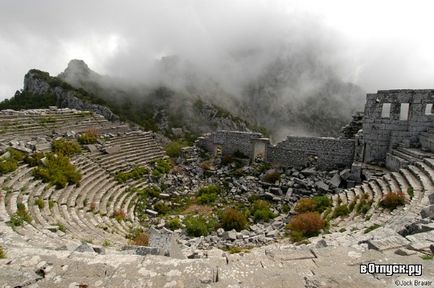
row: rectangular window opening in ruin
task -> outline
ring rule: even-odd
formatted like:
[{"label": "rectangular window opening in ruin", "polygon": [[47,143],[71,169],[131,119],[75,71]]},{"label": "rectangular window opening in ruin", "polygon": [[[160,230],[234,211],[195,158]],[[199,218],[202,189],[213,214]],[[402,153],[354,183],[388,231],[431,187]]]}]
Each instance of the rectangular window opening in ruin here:
[{"label": "rectangular window opening in ruin", "polygon": [[408,120],[409,116],[409,110],[410,104],[408,103],[401,103],[400,112],[400,118],[398,119],[403,120]]},{"label": "rectangular window opening in ruin", "polygon": [[426,103],[425,115],[432,115],[434,114],[433,111],[434,113],[433,108],[433,104],[431,103],[427,104]]},{"label": "rectangular window opening in ruin", "polygon": [[388,118],[390,117],[391,103],[383,103],[381,117],[384,118]]}]

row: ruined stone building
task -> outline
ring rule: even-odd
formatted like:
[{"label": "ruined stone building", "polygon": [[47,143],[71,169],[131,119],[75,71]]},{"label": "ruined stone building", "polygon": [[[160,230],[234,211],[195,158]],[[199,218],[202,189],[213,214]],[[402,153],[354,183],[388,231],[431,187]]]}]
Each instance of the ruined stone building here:
[{"label": "ruined stone building", "polygon": [[219,131],[205,135],[199,139],[199,144],[214,153],[231,154],[238,151],[253,159],[259,158],[270,163],[297,167],[304,166],[315,166],[319,169],[327,170],[348,167],[361,167],[359,163],[367,163],[387,166],[390,170],[396,170],[400,168],[402,161],[401,156],[405,162],[409,160],[406,156],[399,154],[399,148],[418,148],[416,154],[425,151],[434,152],[434,116],[433,112],[434,90],[381,90],[374,94],[368,94],[363,119],[363,128],[351,139],[323,137],[311,137],[289,136],[282,142],[272,145],[269,138],[263,138],[262,134],[258,133],[231,131]]}]

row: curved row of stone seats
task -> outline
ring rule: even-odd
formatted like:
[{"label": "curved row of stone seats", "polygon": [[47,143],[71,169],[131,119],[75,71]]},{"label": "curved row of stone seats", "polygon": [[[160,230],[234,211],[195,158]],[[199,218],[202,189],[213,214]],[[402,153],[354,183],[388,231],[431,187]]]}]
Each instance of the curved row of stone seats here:
[{"label": "curved row of stone seats", "polygon": [[[0,226],[7,230],[11,228],[6,224],[10,219],[11,215],[17,211],[17,203],[22,203],[31,214],[33,218],[39,216],[30,212],[33,206],[31,206],[26,202],[30,198],[29,196],[35,188],[38,182],[28,183],[31,178],[30,172],[32,170],[25,166],[22,166],[8,176],[10,180],[2,181],[2,196],[0,200]],[[14,231],[19,235],[27,242],[36,244],[39,246],[48,246],[57,247],[64,243],[62,236],[49,230],[40,228],[35,226],[35,219],[31,223],[23,226],[14,227]],[[16,189],[12,190],[9,187],[4,185],[12,185]]]},{"label": "curved row of stone seats", "polygon": [[[116,234],[124,236],[128,233],[127,227],[115,221],[106,213],[108,202],[103,199],[108,199],[110,194],[118,192],[121,193],[120,186],[116,187],[114,180],[102,169],[99,166],[87,159],[82,165],[87,169],[82,171],[89,171],[83,174],[83,178],[79,187],[72,188],[70,186],[55,193],[61,195],[59,204],[65,212],[72,211],[72,216],[77,222],[80,221],[91,229],[95,229],[95,226],[110,228]],[[62,195],[68,195],[66,197]]]},{"label": "curved row of stone seats", "polygon": [[[79,169],[85,166],[88,172],[84,174],[82,185],[80,187],[70,186],[66,188],[57,190],[33,179],[31,175],[31,168],[22,165],[17,171],[10,175],[8,180],[3,179],[4,185],[10,185],[16,189],[6,195],[5,200],[7,213],[10,215],[16,212],[16,207],[17,203],[21,203],[25,204],[33,219],[32,224],[39,230],[45,230],[50,227],[62,225],[73,238],[83,240],[103,241],[108,240],[114,243],[126,243],[125,236],[129,231],[131,225],[127,225],[121,221],[119,222],[112,218],[112,215],[98,215],[98,207],[95,207],[95,211],[86,210],[84,206],[80,207],[75,204],[75,200],[84,193],[88,193],[92,189],[97,189],[95,195],[105,186],[98,187],[98,183],[103,184],[101,179],[107,179],[109,175],[95,180],[95,175],[103,175],[105,171],[97,166],[93,166],[89,165],[89,160],[85,161],[76,161]],[[36,199],[42,199],[44,203],[43,208],[36,205]],[[122,193],[121,189],[108,189],[117,193]],[[60,204],[59,199],[67,203]],[[26,190],[20,188],[26,186]],[[105,208],[101,210],[110,210]],[[25,195],[23,193],[28,190]]]},{"label": "curved row of stone seats", "polygon": [[[337,195],[332,195],[333,208],[344,204],[349,205],[355,199],[356,207],[363,197],[368,201],[372,201],[371,207],[365,215],[359,215],[353,210],[350,215],[333,220],[333,224],[338,228],[343,227],[350,226],[358,221],[368,221],[380,225],[389,225],[397,229],[401,229],[406,223],[420,217],[420,211],[429,204],[428,196],[434,192],[433,177],[434,170],[433,159],[429,158],[407,164],[407,168],[402,168],[397,172],[390,172],[381,177],[369,180],[355,187]],[[388,192],[402,192],[406,199],[407,204],[392,211],[385,210],[379,207],[379,202]],[[414,195],[411,199],[408,192],[411,186]]]},{"label": "curved row of stone seats", "polygon": [[164,153],[160,146],[157,143],[150,132],[133,131],[113,138],[106,142],[105,147],[112,147],[116,146],[120,147],[118,152],[110,154],[105,154],[97,156],[93,156],[96,161],[109,172],[116,172],[127,169],[133,166],[140,166],[163,157]]},{"label": "curved row of stone seats", "polygon": [[37,109],[30,113],[26,111],[27,112],[16,111],[11,114],[0,111],[0,138],[6,141],[14,139],[18,136],[26,137],[33,137],[51,134],[53,131],[60,134],[64,133],[68,131],[82,132],[90,129],[105,130],[114,125],[102,116],[86,111],[78,111],[66,109],[53,110],[45,109]]}]

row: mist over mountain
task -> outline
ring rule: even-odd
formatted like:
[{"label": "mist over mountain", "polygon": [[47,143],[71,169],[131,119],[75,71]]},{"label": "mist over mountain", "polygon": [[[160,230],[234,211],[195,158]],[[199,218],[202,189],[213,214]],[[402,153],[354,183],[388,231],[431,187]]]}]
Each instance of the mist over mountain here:
[{"label": "mist over mountain", "polygon": [[154,73],[159,75],[159,81],[139,84],[126,79],[100,75],[89,68],[86,63],[80,60],[72,60],[59,77],[76,88],[82,88],[107,101],[115,103],[119,107],[129,110],[133,107],[142,107],[136,113],[143,113],[143,107],[148,107],[149,118],[153,118],[159,129],[167,128],[167,120],[171,118],[171,127],[178,127],[197,132],[206,132],[207,128],[214,131],[213,127],[195,127],[192,123],[203,126],[203,121],[192,121],[198,112],[195,108],[198,103],[217,106],[244,120],[252,127],[264,127],[276,142],[284,138],[289,134],[306,135],[336,136],[340,128],[350,120],[353,112],[363,109],[364,93],[358,86],[339,80],[330,67],[320,65],[316,55],[312,53],[284,54],[270,62],[262,72],[250,80],[229,88],[224,83],[220,83],[206,74],[200,75],[192,64],[177,56],[168,56],[161,59],[156,63]]}]

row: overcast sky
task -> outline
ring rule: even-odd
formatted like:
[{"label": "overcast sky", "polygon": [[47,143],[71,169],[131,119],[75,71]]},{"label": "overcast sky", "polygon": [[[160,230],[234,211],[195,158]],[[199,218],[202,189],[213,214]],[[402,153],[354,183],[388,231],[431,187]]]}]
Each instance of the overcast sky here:
[{"label": "overcast sky", "polygon": [[[237,52],[260,51],[261,59],[265,59],[268,53],[281,43],[297,46],[307,40],[319,48],[317,52],[325,55],[343,80],[356,83],[368,92],[374,92],[379,89],[408,88],[434,88],[434,38],[432,32],[434,25],[434,1],[428,0],[365,0],[361,1],[341,0],[213,0],[161,0],[151,1],[77,0],[73,1],[45,0],[0,0],[0,100],[12,96],[15,90],[22,88],[23,75],[31,68],[37,68],[55,75],[64,70],[70,59],[83,59],[91,68],[99,73],[146,81],[152,70],[152,63],[163,56],[176,54],[192,62],[213,77],[218,77],[230,70],[234,73],[252,73],[246,67],[226,69]],[[257,63],[252,63],[252,71]]]}]

